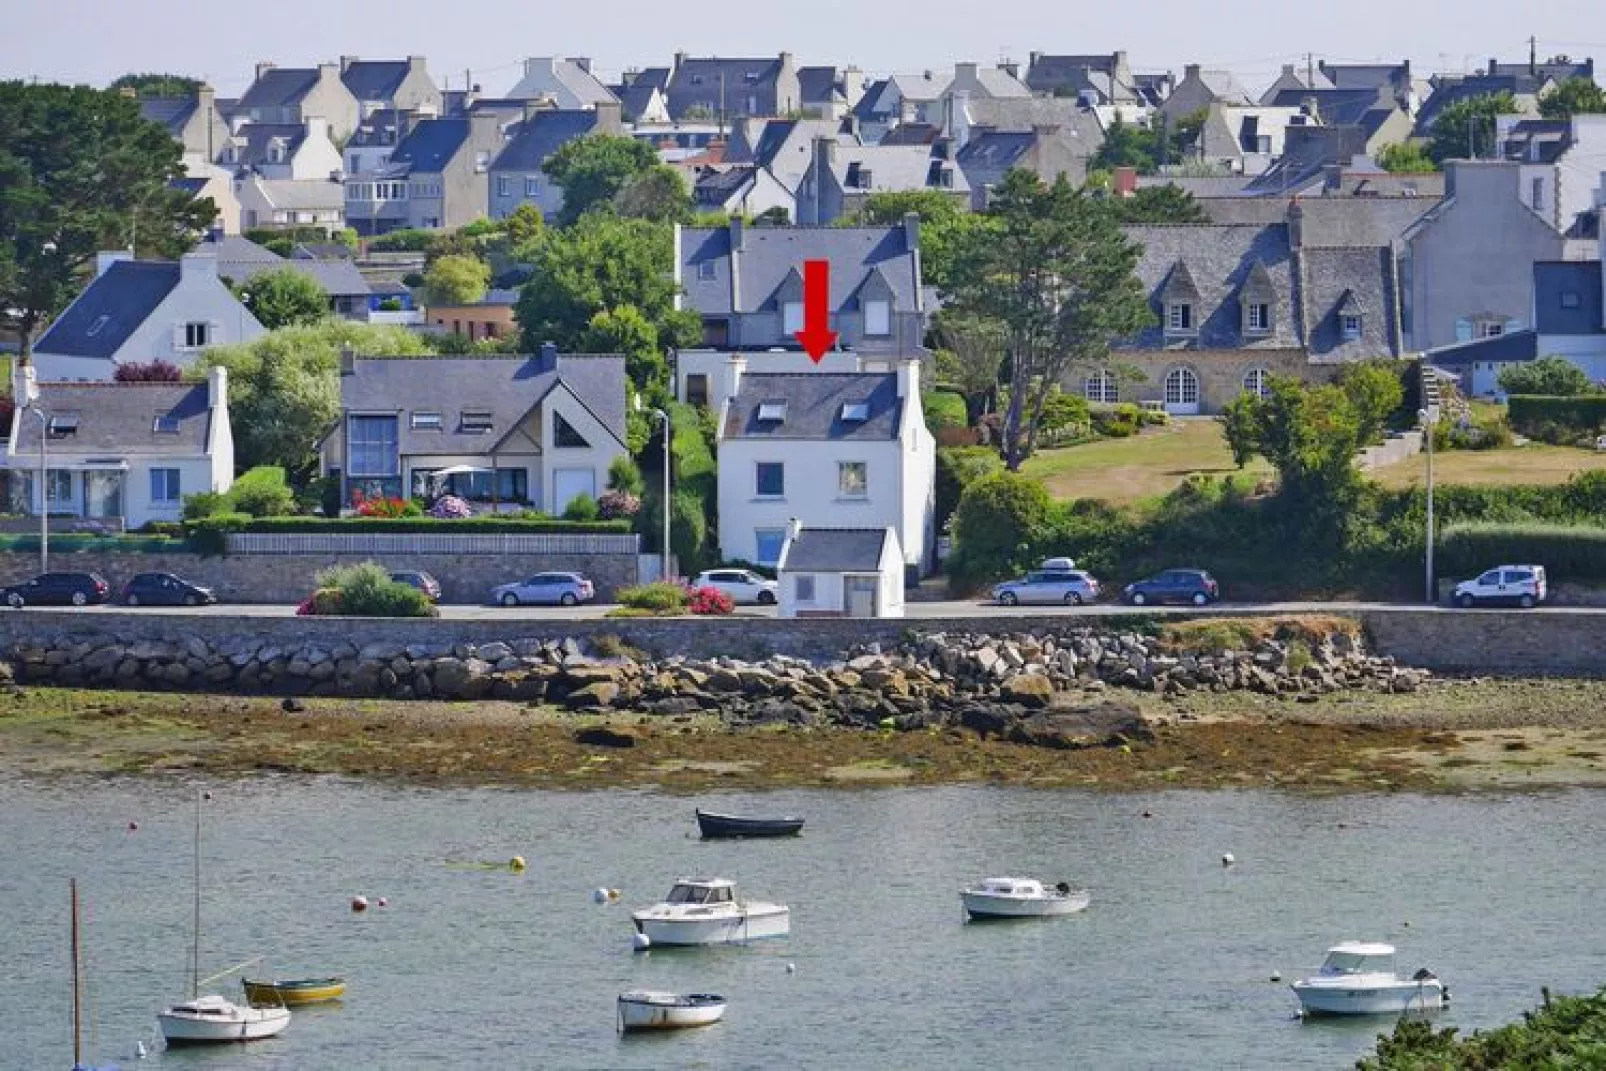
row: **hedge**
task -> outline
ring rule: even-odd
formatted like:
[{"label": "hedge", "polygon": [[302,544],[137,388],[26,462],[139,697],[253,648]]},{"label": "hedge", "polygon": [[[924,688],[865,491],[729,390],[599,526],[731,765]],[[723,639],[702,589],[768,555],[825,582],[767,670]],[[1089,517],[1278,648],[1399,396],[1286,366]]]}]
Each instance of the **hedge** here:
[{"label": "hedge", "polygon": [[934,432],[941,428],[966,428],[969,423],[969,412],[963,395],[947,390],[935,389],[923,393],[922,404],[926,417],[928,427]]},{"label": "hedge", "polygon": [[[454,519],[444,519],[425,516],[400,518],[358,517],[340,519],[306,516],[290,516],[251,519],[230,530],[254,533],[364,533],[493,534],[550,534],[629,533],[632,525],[628,520],[569,521],[558,518],[530,519],[491,516]],[[225,514],[223,518],[238,516]]]},{"label": "hedge", "polygon": [[1606,424],[1606,393],[1575,396],[1512,395],[1508,400],[1509,424],[1518,434],[1549,442],[1565,443],[1599,435]]},{"label": "hedge", "polygon": [[1439,557],[1441,575],[1468,578],[1499,564],[1536,564],[1544,567],[1551,582],[1606,580],[1606,527],[1536,523],[1484,524],[1459,524],[1446,528],[1440,536]]}]

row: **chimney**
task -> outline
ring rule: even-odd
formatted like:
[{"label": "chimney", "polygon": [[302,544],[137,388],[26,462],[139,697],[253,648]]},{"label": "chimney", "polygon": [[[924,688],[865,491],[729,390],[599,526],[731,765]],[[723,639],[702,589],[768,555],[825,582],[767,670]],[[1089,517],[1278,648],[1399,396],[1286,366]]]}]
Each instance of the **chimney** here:
[{"label": "chimney", "polygon": [[1201,65],[1197,64],[1187,64],[1184,69],[1184,81],[1191,80],[1198,81],[1200,76],[1201,69]]},{"label": "chimney", "polygon": [[327,119],[317,116],[308,116],[305,120],[306,135],[310,138],[322,138],[330,140],[329,127]]},{"label": "chimney", "polygon": [[615,100],[599,101],[594,105],[596,120],[592,133],[619,135],[624,133],[622,113],[622,102]]},{"label": "chimney", "polygon": [[1282,77],[1290,77],[1295,76],[1295,67],[1291,64],[1283,64],[1281,70]]},{"label": "chimney", "polygon": [[1125,166],[1114,168],[1112,179],[1112,193],[1118,198],[1128,198],[1134,196],[1137,188],[1137,173],[1135,167]]},{"label": "chimney", "polygon": [[1287,219],[1290,247],[1295,250],[1303,249],[1303,207],[1297,197],[1291,200],[1287,214]]},{"label": "chimney", "polygon": [[13,366],[12,379],[13,400],[24,406],[37,401],[39,396],[35,366],[30,359],[21,359]]},{"label": "chimney", "polygon": [[725,398],[733,399],[739,392],[742,379],[745,372],[747,361],[745,357],[733,354],[729,361],[729,388]]},{"label": "chimney", "polygon": [[208,390],[207,394],[208,408],[214,410],[226,408],[228,400],[227,389],[227,369],[221,366],[214,365],[208,368],[207,380]]},{"label": "chimney", "polygon": [[552,372],[557,370],[559,353],[558,348],[553,341],[544,341],[541,346],[539,354],[535,362],[537,372]]},{"label": "chimney", "polygon": [[797,540],[800,536],[803,527],[799,518],[793,517],[788,520],[787,529],[787,534],[788,540],[793,541]]},{"label": "chimney", "polygon": [[673,67],[671,73],[672,75],[683,67],[688,58],[687,53],[683,51],[677,51],[674,55]]},{"label": "chimney", "polygon": [[133,260],[133,253],[128,250],[99,251],[96,256],[96,277],[99,277],[109,270],[112,265],[119,262]]},{"label": "chimney", "polygon": [[275,63],[271,61],[259,61],[255,66],[255,77],[258,81],[267,73],[275,68]]},{"label": "chimney", "polygon": [[342,55],[339,60],[340,73],[344,75],[354,63],[358,61],[358,57],[346,55]]},{"label": "chimney", "polygon": [[918,213],[908,212],[903,215],[903,224],[906,246],[911,252],[916,252],[920,249],[921,231],[921,225]]},{"label": "chimney", "polygon": [[1487,73],[1492,76],[1498,74],[1498,60],[1492,57],[1491,56],[1488,66]]},{"label": "chimney", "polygon": [[421,55],[408,55],[407,60],[410,73],[424,73],[426,70],[426,57]]},{"label": "chimney", "polygon": [[896,371],[899,396],[918,407],[920,400],[920,359],[916,357],[906,357],[899,361]]},{"label": "chimney", "polygon": [[999,70],[1003,71],[1012,78],[1019,79],[1019,64],[1011,60],[1001,60],[997,65]]},{"label": "chimney", "polygon": [[185,282],[210,278],[215,281],[219,278],[218,262],[215,249],[202,252],[185,253],[180,259],[181,282]]},{"label": "chimney", "polygon": [[744,222],[741,214],[733,214],[729,219],[728,225],[730,250],[733,256],[743,251],[744,245]]},{"label": "chimney", "polygon": [[1037,65],[1040,57],[1042,54],[1036,51],[1029,51],[1028,70]]},{"label": "chimney", "polygon": [[591,73],[592,60],[588,57],[570,57],[569,61],[584,72]]},{"label": "chimney", "polygon": [[341,72],[341,68],[339,63],[319,63],[318,68],[320,82],[326,82],[338,78]]},{"label": "chimney", "polygon": [[954,90],[949,95],[945,103],[945,134],[953,139],[957,148],[962,148],[969,142],[971,133],[971,123],[968,111],[970,96],[969,90]]},{"label": "chimney", "polygon": [[197,111],[204,114],[210,119],[215,118],[215,89],[209,84],[203,83],[198,86],[196,95],[197,105]]},{"label": "chimney", "polygon": [[974,62],[961,62],[955,64],[955,82],[964,79],[971,81],[975,81],[978,75],[978,64]]},{"label": "chimney", "polygon": [[339,375],[344,376],[354,375],[356,371],[357,354],[349,347],[345,347],[340,351],[339,360]]}]

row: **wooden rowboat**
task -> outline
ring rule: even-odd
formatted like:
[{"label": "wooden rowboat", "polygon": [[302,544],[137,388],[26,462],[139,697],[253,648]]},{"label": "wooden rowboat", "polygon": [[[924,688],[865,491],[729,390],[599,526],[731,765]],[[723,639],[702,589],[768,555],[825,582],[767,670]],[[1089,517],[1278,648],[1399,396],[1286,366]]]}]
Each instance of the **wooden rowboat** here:
[{"label": "wooden rowboat", "polygon": [[338,1000],[344,995],[346,984],[343,977],[334,977],[266,981],[244,979],[242,983],[247,1001],[252,1005],[295,1006],[314,1004]]},{"label": "wooden rowboat", "polygon": [[696,815],[702,837],[706,839],[785,837],[797,835],[802,829],[804,819],[796,816],[766,817],[741,816],[702,811],[698,809]]},{"label": "wooden rowboat", "polygon": [[727,1004],[723,996],[708,994],[680,994],[651,991],[633,991],[621,994],[617,999],[617,1028],[623,1033],[651,1030],[670,1030],[710,1025],[722,1020]]}]

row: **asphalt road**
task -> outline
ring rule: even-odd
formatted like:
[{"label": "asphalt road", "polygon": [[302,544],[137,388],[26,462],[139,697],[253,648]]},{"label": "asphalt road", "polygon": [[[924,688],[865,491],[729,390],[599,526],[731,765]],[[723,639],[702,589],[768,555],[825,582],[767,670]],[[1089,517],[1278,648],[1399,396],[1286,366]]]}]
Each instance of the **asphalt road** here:
[{"label": "asphalt road", "polygon": [[[1039,616],[1071,616],[1104,617],[1156,611],[1185,614],[1254,613],[1272,615],[1332,613],[1423,611],[1450,613],[1475,613],[1488,611],[1440,607],[1429,608],[1418,604],[1361,602],[1320,602],[1222,603],[1209,607],[1132,607],[1116,603],[1074,607],[1056,605],[1011,607],[965,600],[905,603],[905,619],[966,618],[981,620],[1003,620]],[[601,619],[614,605],[600,604],[571,607],[516,607],[448,604],[440,606],[440,619],[451,621],[510,620],[551,621]],[[68,610],[88,616],[153,615],[220,617],[293,617],[294,605],[224,604],[192,608],[178,607],[141,607],[136,609],[110,604]],[[1606,607],[1544,607],[1524,612],[1539,614],[1606,615]],[[740,606],[742,615],[776,617],[775,607]]]}]

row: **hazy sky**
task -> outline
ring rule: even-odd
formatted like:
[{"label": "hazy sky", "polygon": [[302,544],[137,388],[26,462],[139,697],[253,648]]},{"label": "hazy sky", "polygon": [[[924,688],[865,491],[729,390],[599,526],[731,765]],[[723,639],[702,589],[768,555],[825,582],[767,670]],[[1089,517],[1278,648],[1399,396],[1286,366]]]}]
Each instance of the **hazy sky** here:
[{"label": "hazy sky", "polygon": [[437,82],[461,88],[467,69],[487,93],[500,94],[517,82],[519,59],[533,55],[587,55],[604,75],[632,66],[665,65],[676,50],[705,55],[750,56],[792,51],[800,64],[855,64],[872,74],[944,67],[958,60],[1026,59],[1029,52],[1100,53],[1125,48],[1136,70],[1176,70],[1189,61],[1232,69],[1256,95],[1284,63],[1303,62],[1306,51],[1339,63],[1410,57],[1418,71],[1463,71],[1496,56],[1503,60],[1526,59],[1529,36],[1537,37],[1541,54],[1597,55],[1606,76],[1606,5],[1602,0],[1349,0],[1344,4],[1303,4],[1280,0],[1146,0],[1079,4],[1068,0],[891,0],[795,0],[786,4],[680,3],[652,0],[522,3],[511,0],[276,0],[235,4],[221,0],[0,0],[0,76],[105,83],[126,71],[168,71],[204,77],[228,97],[244,91],[258,59],[303,67],[347,53],[375,59],[423,53]]}]

